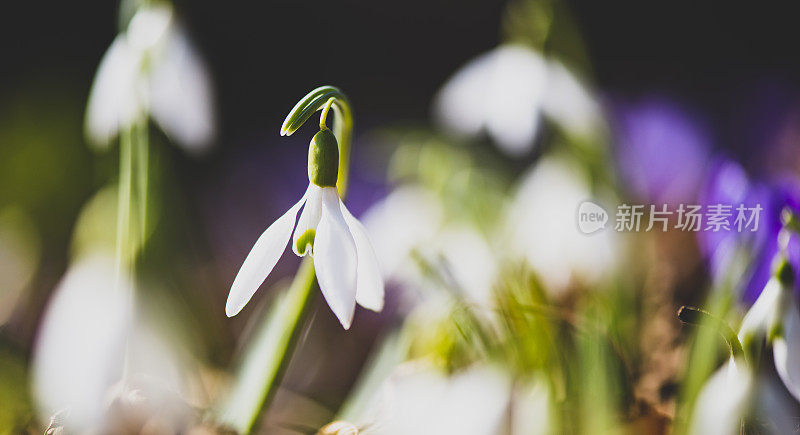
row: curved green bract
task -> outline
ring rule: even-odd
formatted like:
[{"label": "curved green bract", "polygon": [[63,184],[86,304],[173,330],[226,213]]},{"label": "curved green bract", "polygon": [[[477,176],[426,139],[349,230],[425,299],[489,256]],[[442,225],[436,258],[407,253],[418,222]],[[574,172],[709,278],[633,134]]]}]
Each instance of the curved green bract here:
[{"label": "curved green bract", "polygon": [[297,103],[284,120],[281,129],[281,136],[290,136],[296,131],[317,111],[323,108],[331,99],[335,115],[332,129],[338,140],[339,150],[339,165],[336,186],[340,196],[343,200],[347,191],[351,138],[351,134],[353,130],[353,117],[347,97],[337,88],[333,86],[321,86],[311,91]]},{"label": "curved green bract", "polygon": [[349,104],[346,97],[338,88],[331,86],[321,86],[311,91],[297,103],[284,120],[280,132],[282,136],[289,136],[299,129],[315,112],[319,110],[332,98],[340,110],[347,110],[349,113]]}]

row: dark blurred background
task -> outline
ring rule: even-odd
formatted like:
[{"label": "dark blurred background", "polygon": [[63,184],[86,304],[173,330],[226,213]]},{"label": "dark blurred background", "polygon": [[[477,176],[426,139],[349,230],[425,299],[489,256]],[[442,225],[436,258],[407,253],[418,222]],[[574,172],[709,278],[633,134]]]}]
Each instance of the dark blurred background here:
[{"label": "dark blurred background", "polygon": [[[176,8],[213,70],[220,106],[223,149],[235,145],[235,139],[262,129],[275,129],[298,95],[319,83],[335,83],[347,90],[359,111],[359,122],[369,123],[372,118],[423,121],[428,113],[427,102],[449,74],[473,56],[496,45],[500,38],[499,24],[505,2],[434,0],[410,2],[233,2],[226,3],[177,1]],[[629,1],[568,1],[588,48],[597,85],[603,90],[624,91],[658,87],[687,94],[705,104],[725,106],[725,95],[771,72],[783,78],[796,77],[800,63],[794,53],[798,34],[795,2],[768,2],[757,9],[747,2],[722,5],[709,1],[645,2]],[[57,84],[85,96],[100,58],[116,33],[117,3],[103,0],[61,3],[14,2],[5,6],[0,22],[3,57],[1,88],[4,106],[27,89]]]}]

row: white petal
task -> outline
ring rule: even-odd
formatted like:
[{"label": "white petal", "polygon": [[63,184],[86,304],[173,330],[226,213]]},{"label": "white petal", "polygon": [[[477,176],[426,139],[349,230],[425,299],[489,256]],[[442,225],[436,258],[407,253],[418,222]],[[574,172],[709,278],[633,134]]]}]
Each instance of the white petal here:
[{"label": "white petal", "polygon": [[588,284],[597,283],[613,275],[613,271],[621,262],[624,246],[620,238],[620,233],[613,231],[600,231],[588,237],[575,229],[576,206],[586,199],[593,197],[590,180],[584,170],[573,161],[558,156],[549,156],[542,159],[522,177],[506,217],[506,246],[513,252],[523,257],[537,271],[549,290],[553,292],[565,291],[574,281]]},{"label": "white petal", "polygon": [[547,85],[542,104],[542,110],[544,114],[569,132],[582,137],[587,137],[599,126],[601,118],[598,106],[585,86],[575,75],[559,62],[550,60],[547,64]]},{"label": "white petal", "polygon": [[129,45],[124,35],[120,35],[112,43],[100,62],[90,93],[87,108],[85,123],[86,134],[91,142],[98,147],[106,147],[108,143],[121,129],[130,126],[140,112],[139,100],[137,96],[137,77],[139,65],[139,60],[136,54]]},{"label": "white petal", "polygon": [[539,124],[539,111],[544,92],[547,71],[544,60],[538,52],[519,45],[506,45],[484,54],[471,61],[456,73],[442,89],[436,99],[435,111],[442,124],[454,132],[466,135],[473,135],[486,128],[499,147],[508,153],[518,155],[531,149]]},{"label": "white petal", "polygon": [[151,50],[157,47],[166,36],[170,30],[173,16],[172,7],[167,4],[158,4],[160,5],[147,6],[139,9],[131,19],[126,32],[128,40],[132,48],[141,51]]},{"label": "white petal", "polygon": [[434,111],[437,118],[442,125],[454,133],[464,135],[477,135],[485,124],[484,112],[482,108],[487,99],[486,83],[490,80],[491,64],[495,57],[495,52],[489,52],[475,58],[455,73],[442,88],[436,98]]},{"label": "white petal", "polygon": [[418,434],[491,434],[501,433],[508,416],[509,399],[511,394],[511,383],[507,375],[491,367],[475,366],[449,376],[434,368],[415,362],[400,364],[382,387],[378,397],[384,408],[376,413],[384,419],[375,424],[376,433],[391,435]]},{"label": "white petal", "polygon": [[758,415],[759,433],[780,434],[789,434],[797,432],[797,414],[795,410],[796,404],[786,393],[782,382],[771,374],[761,372],[754,381],[755,387],[754,397],[751,402],[755,408],[751,411]]},{"label": "white petal", "polygon": [[401,272],[409,262],[409,255],[412,250],[430,241],[441,226],[444,212],[439,199],[426,190],[416,187],[404,186],[396,189],[385,198],[374,205],[362,215],[361,221],[371,236],[384,279],[400,278]]},{"label": "white petal", "polygon": [[513,430],[511,434],[542,435],[552,432],[551,424],[550,395],[546,382],[537,378],[532,382],[517,386],[514,391],[511,414]]},{"label": "white petal", "polygon": [[321,290],[328,304],[345,329],[349,329],[355,311],[357,256],[354,241],[340,210],[338,195],[335,188],[331,187],[322,188],[322,210],[321,219],[316,232],[313,256],[318,281]]},{"label": "white petal", "polygon": [[376,255],[365,228],[349,211],[343,203],[339,200],[341,210],[348,227],[354,239],[357,255],[358,266],[357,267],[357,279],[356,302],[360,305],[368,309],[375,311],[379,311],[383,308],[384,300],[384,284]]},{"label": "white petal", "polygon": [[306,203],[303,210],[300,215],[293,237],[292,248],[294,253],[299,256],[303,256],[309,252],[307,251],[300,253],[297,248],[297,239],[304,234],[307,230],[312,229],[316,230],[320,220],[322,205],[322,189],[314,184],[310,184]]},{"label": "white petal", "polygon": [[149,88],[150,108],[153,118],[169,137],[190,151],[204,151],[213,139],[215,132],[213,102],[211,80],[204,63],[183,29],[177,25],[172,25],[165,36],[163,50],[154,64],[149,77]]},{"label": "white petal", "polygon": [[297,214],[307,196],[308,190],[305,195],[283,215],[279,218],[264,231],[251,250],[240,269],[232,285],[226,304],[226,315],[230,317],[236,315],[246,304],[268,276],[282,254],[291,236]]},{"label": "white petal", "polygon": [[70,433],[89,433],[91,427],[97,427],[103,419],[106,397],[109,387],[121,378],[126,338],[130,330],[132,309],[128,295],[132,292],[132,284],[126,276],[117,279],[113,257],[100,254],[89,254],[71,266],[53,294],[43,317],[35,344],[32,367],[33,391],[41,415],[45,421],[56,412],[69,409],[63,422]]},{"label": "white petal", "polygon": [[793,303],[787,310],[783,323],[783,335],[773,341],[773,351],[776,368],[779,375],[786,387],[797,400],[800,400],[800,317],[797,306]]},{"label": "white petal", "polygon": [[743,343],[749,342],[752,337],[758,334],[766,334],[768,330],[774,322],[778,311],[778,305],[782,289],[778,280],[774,278],[769,280],[754,304],[751,307],[743,319],[738,335],[739,340]]},{"label": "white petal", "polygon": [[732,360],[711,376],[702,389],[697,399],[689,432],[691,434],[735,434],[739,432],[740,422],[745,411],[748,393],[750,389],[752,377],[746,369],[737,367]]},{"label": "white petal", "polygon": [[511,45],[497,49],[497,57],[492,66],[491,79],[487,84],[489,99],[483,107],[487,121],[486,128],[501,149],[512,155],[522,154],[532,149],[539,125],[539,113],[544,96],[546,75],[547,70],[544,60],[539,53],[522,46]]}]

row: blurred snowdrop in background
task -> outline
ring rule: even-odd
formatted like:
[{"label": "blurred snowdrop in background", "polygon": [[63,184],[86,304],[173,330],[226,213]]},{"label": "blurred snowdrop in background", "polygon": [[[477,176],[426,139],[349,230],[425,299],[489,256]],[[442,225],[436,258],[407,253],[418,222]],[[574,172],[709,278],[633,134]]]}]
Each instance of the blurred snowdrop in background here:
[{"label": "blurred snowdrop in background", "polygon": [[541,276],[547,286],[555,292],[563,291],[576,282],[593,286],[612,275],[624,256],[623,235],[609,230],[587,235],[578,231],[576,217],[578,204],[594,197],[588,177],[578,165],[562,157],[554,156],[541,159],[521,180],[508,211],[506,245],[510,251],[525,259]]},{"label": "blurred snowdrop in background", "polygon": [[463,67],[446,83],[437,96],[434,111],[436,117],[446,129],[463,136],[475,136],[485,131],[503,151],[511,155],[522,155],[532,150],[544,117],[569,133],[585,138],[595,132],[602,125],[599,109],[582,82],[559,61],[549,59],[534,49],[518,44],[508,44],[497,48],[476,58]]},{"label": "blurred snowdrop in background", "polygon": [[85,122],[86,134],[95,145],[104,147],[118,134],[150,115],[171,139],[193,152],[205,151],[215,136],[213,97],[210,78],[203,61],[192,44],[169,3],[158,2],[151,5],[143,6],[135,12],[126,29],[116,37],[101,61],[90,93]]},{"label": "blurred snowdrop in background", "polygon": [[126,280],[119,289],[115,291],[116,281],[113,257],[98,255],[84,257],[69,270],[57,288],[47,310],[38,334],[34,361],[35,391],[43,421],[49,420],[50,416],[63,412],[62,422],[68,430],[77,432],[88,431],[102,426],[106,402],[111,386],[121,381],[126,343],[131,330],[131,306],[125,290],[131,284]]}]

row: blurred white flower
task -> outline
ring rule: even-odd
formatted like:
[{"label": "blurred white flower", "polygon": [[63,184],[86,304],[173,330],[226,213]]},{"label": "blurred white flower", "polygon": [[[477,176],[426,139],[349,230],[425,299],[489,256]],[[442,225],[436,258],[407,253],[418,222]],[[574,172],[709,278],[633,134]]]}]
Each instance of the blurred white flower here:
[{"label": "blurred white flower", "polygon": [[616,233],[607,229],[588,235],[577,230],[576,212],[580,203],[592,197],[589,181],[580,167],[564,158],[551,156],[541,159],[531,171],[524,176],[509,208],[506,222],[507,244],[510,250],[525,259],[539,273],[540,277],[551,290],[563,290],[575,281],[583,283],[594,283],[611,274],[618,261],[621,245]]},{"label": "blurred white flower", "polygon": [[792,433],[796,431],[796,408],[778,380],[774,377],[764,373],[753,374],[743,361],[736,361],[731,358],[728,362],[710,377],[698,395],[689,432],[690,434],[733,435],[741,433],[742,423],[745,419],[748,426],[753,426],[757,433],[773,433],[777,434]]},{"label": "blurred white flower", "polygon": [[[335,187],[321,187],[311,183],[303,197],[261,235],[248,255],[234,281],[226,305],[226,313],[229,317],[235,315],[243,308],[270,273],[281,256],[294,232],[293,250],[299,256],[312,255],[319,285],[324,297],[344,328],[349,329],[354,313],[356,303],[371,310],[380,311],[383,305],[384,288],[383,281],[374,250],[364,227],[347,209],[339,197]],[[295,221],[301,206],[303,210],[295,228]]]},{"label": "blurred white flower", "polygon": [[718,435],[739,434],[741,422],[747,408],[747,401],[752,385],[752,375],[746,368],[741,366],[732,359],[711,376],[699,394],[696,402],[689,433],[693,434]]},{"label": "blurred white flower", "polygon": [[773,356],[777,372],[786,387],[795,398],[800,402],[800,315],[798,315],[798,305],[795,303],[788,307],[784,318],[782,333],[774,339],[772,343],[773,349]]},{"label": "blurred white flower", "polygon": [[421,288],[425,278],[419,270],[419,266],[412,256],[417,255],[436,268],[451,285],[460,290],[467,301],[488,307],[491,302],[491,288],[496,278],[498,266],[491,247],[484,236],[473,227],[464,223],[445,222],[443,206],[434,194],[421,187],[406,185],[393,190],[388,196],[371,207],[364,215],[363,220],[370,233],[379,238],[377,255],[386,279],[396,281],[412,288]]},{"label": "blurred white flower", "polygon": [[54,413],[65,411],[64,423],[70,431],[81,432],[101,424],[104,413],[106,396],[111,385],[121,379],[124,358],[126,337],[131,327],[131,311],[127,297],[130,281],[122,282],[118,292],[115,286],[116,276],[113,258],[105,256],[87,256],[83,260],[71,267],[56,289],[44,315],[35,343],[33,367],[34,394],[45,422]]},{"label": "blurred white flower", "polygon": [[515,435],[542,435],[551,433],[550,402],[550,395],[547,386],[543,381],[535,380],[535,381],[515,386],[512,397],[511,410],[511,433]]},{"label": "blurred white flower", "polygon": [[547,59],[533,49],[520,45],[509,44],[501,46],[470,61],[447,82],[437,96],[434,109],[435,115],[446,128],[458,134],[473,136],[485,130],[503,151],[513,155],[519,155],[531,150],[539,129],[541,114],[569,133],[583,137],[592,133],[599,125],[601,119],[597,105],[580,80],[558,61]]},{"label": "blurred white flower", "polygon": [[[186,408],[179,399],[183,384],[183,364],[174,347],[168,344],[147,325],[137,325],[132,321],[133,309],[130,298],[131,282],[124,278],[118,284],[113,257],[105,254],[88,254],[83,256],[71,267],[57,287],[48,305],[38,332],[33,354],[33,391],[42,421],[47,421],[54,414],[59,413],[58,422],[70,433],[109,433],[101,428],[117,423],[115,413],[123,412],[130,418],[130,398],[137,396],[146,399],[149,415],[158,413],[161,421],[181,424],[186,418]],[[136,405],[137,414],[144,410],[142,401]],[[113,407],[123,404],[123,409]]]},{"label": "blurred white flower", "polygon": [[402,434],[463,434],[488,435],[498,433],[504,422],[508,409],[511,392],[511,380],[498,370],[487,367],[475,367],[449,376],[434,368],[421,363],[406,363],[398,367],[381,388],[364,427],[364,433],[387,435]]},{"label": "blurred white flower", "polygon": [[402,275],[413,265],[409,265],[409,257],[412,251],[433,238],[440,228],[444,218],[444,211],[436,196],[421,187],[411,186],[401,186],[392,191],[387,197],[373,205],[361,218],[376,244],[376,252],[384,278],[388,280]]},{"label": "blurred white flower", "polygon": [[495,281],[497,272],[497,264],[490,247],[484,238],[469,226],[456,224],[445,227],[433,242],[432,248],[437,250],[441,256],[443,268],[451,275],[458,289],[464,292],[465,300],[487,307],[492,304],[491,295],[492,286]]},{"label": "blurred white flower", "polygon": [[191,151],[203,151],[214,137],[214,118],[210,78],[203,63],[181,25],[176,22],[171,6],[159,2],[158,5],[143,7],[132,18],[126,31],[116,37],[100,62],[90,94],[85,121],[85,127],[88,138],[97,146],[104,147],[122,130],[129,128],[149,114],[170,138]]},{"label": "blurred white flower", "polygon": [[738,335],[739,339],[745,346],[754,340],[766,340],[771,344],[776,370],[788,390],[796,399],[800,401],[800,316],[798,304],[793,292],[793,288],[783,285],[777,277],[772,277],[753,305],[745,316]]}]

